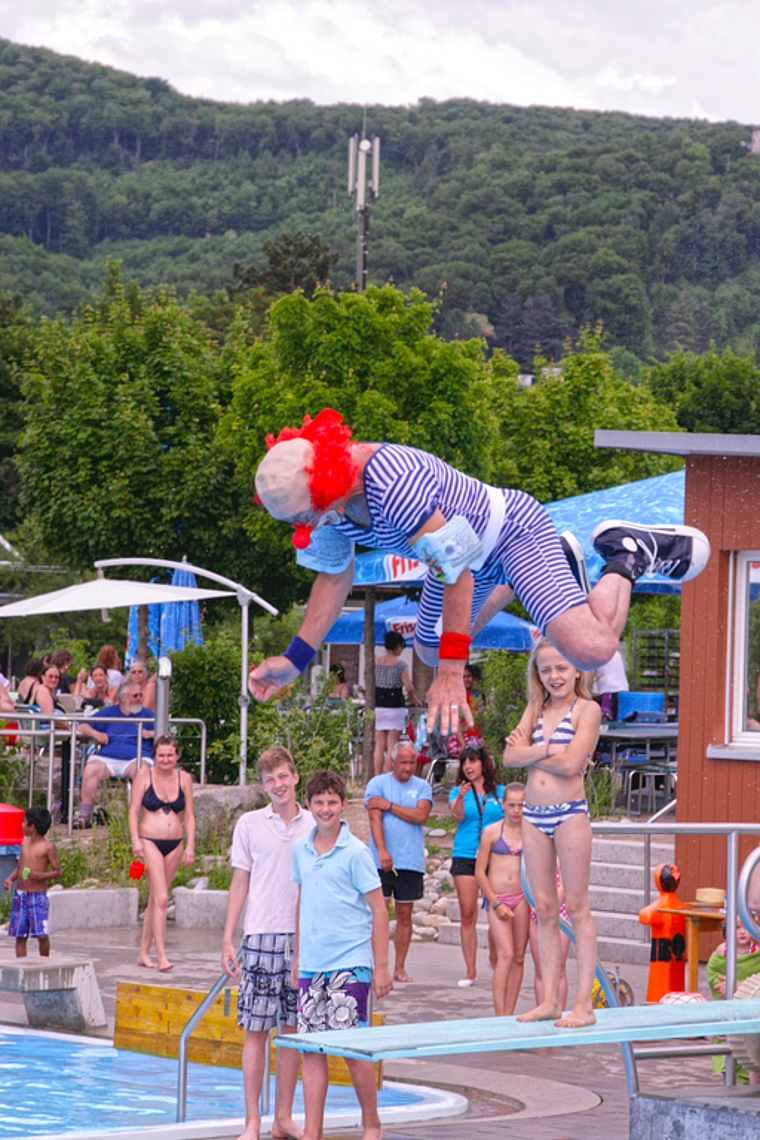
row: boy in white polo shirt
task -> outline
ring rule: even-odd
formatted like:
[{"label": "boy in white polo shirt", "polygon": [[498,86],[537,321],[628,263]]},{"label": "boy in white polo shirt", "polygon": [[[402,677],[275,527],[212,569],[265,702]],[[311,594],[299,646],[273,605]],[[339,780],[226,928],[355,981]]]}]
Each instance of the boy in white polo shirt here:
[{"label": "boy in white polo shirt", "polygon": [[[242,815],[234,830],[231,857],[233,877],[229,892],[222,951],[222,965],[226,973],[239,980],[238,1023],[247,1029],[243,1052],[243,1072],[246,1107],[246,1127],[239,1140],[259,1140],[261,1121],[258,1101],[264,1075],[268,1070],[266,1041],[269,1030],[277,1023],[281,1033],[293,1032],[296,1025],[297,991],[291,980],[296,918],[297,889],[291,878],[292,854],[295,841],[310,832],[314,823],[311,813],[302,809],[296,799],[297,771],[291,754],[283,747],[277,745],[263,752],[258,761],[258,774],[271,801],[265,808]],[[296,1050],[278,1049],[277,1054],[277,1088],[272,1137],[301,1139],[303,1132],[292,1120],[292,1104],[301,1056]],[[245,904],[244,937],[240,963],[233,945],[235,927]]]},{"label": "boy in white polo shirt", "polygon": [[[388,916],[377,871],[367,847],[351,833],[341,817],[346,798],[344,781],[335,771],[316,771],[306,782],[306,799],[316,824],[308,836],[295,844],[293,855],[293,880],[299,885],[295,955],[291,978],[298,986],[298,1029],[301,1033],[360,1026],[367,1021],[367,1001],[371,984],[377,997],[385,996],[393,987],[388,961],[389,949]],[[327,1055],[306,1051],[303,1055],[303,1086],[305,1110],[304,1140],[323,1140],[323,1115],[328,1082]],[[377,1094],[374,1071],[370,1061],[346,1059],[362,1112],[364,1140],[382,1140],[383,1132],[377,1111]]]}]

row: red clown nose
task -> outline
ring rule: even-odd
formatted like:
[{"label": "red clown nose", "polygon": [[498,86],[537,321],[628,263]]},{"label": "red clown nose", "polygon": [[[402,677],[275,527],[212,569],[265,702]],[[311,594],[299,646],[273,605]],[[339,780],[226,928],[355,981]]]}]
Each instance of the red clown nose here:
[{"label": "red clown nose", "polygon": [[303,525],[296,528],[292,537],[292,542],[295,548],[301,550],[305,549],[309,546],[312,527]]}]

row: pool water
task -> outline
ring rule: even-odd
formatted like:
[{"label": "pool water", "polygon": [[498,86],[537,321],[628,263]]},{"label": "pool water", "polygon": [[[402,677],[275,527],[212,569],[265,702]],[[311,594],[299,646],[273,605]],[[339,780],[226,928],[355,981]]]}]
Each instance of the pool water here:
[{"label": "pool water", "polygon": [[[176,1120],[178,1068],[176,1060],[114,1049],[109,1042],[4,1027],[0,1029],[0,1140],[50,1133],[111,1130],[173,1124]],[[188,1067],[187,1121],[202,1121],[245,1116],[241,1070],[190,1063]],[[425,1098],[411,1086],[379,1090],[378,1105],[414,1105]],[[327,1111],[355,1110],[359,1107],[352,1086],[329,1086]],[[301,1087],[299,1082],[293,1111],[302,1112]]]}]

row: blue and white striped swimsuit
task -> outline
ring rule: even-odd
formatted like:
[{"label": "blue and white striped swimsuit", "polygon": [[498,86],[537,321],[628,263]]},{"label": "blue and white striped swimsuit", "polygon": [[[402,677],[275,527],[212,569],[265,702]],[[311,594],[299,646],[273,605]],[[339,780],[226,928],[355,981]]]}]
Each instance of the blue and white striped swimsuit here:
[{"label": "blue and white striped swimsuit", "polygon": [[[488,490],[480,481],[464,474],[426,452],[400,445],[384,444],[371,456],[364,469],[365,496],[371,519],[370,529],[364,529],[345,517],[335,529],[361,545],[382,549],[410,558],[417,557],[409,540],[439,508],[448,521],[457,514],[466,518],[479,538],[484,536],[490,517]],[[504,490],[505,518],[497,541],[481,570],[473,571],[474,585],[471,625],[496,585],[509,583],[542,631],[551,620],[571,607],[587,601],[572,575],[551,518],[537,501],[520,490]],[[438,647],[444,585],[428,574],[420,601],[415,638],[425,646]]]},{"label": "blue and white striped swimsuit", "polygon": [[[542,806],[524,803],[522,818],[552,839],[558,827],[567,820],[578,814],[589,814],[586,797],[558,804]],[[549,741],[544,741],[543,728],[543,712],[532,734],[531,743],[544,745],[550,743],[569,745],[574,738],[575,732],[572,722],[572,710],[577,700],[576,696],[570,709],[553,731]]]}]

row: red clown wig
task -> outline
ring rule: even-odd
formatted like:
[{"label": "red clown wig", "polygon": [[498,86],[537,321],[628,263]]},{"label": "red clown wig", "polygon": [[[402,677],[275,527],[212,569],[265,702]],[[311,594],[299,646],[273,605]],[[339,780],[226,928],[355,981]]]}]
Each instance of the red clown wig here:
[{"label": "red clown wig", "polygon": [[343,424],[343,416],[330,408],[322,410],[313,420],[307,413],[300,428],[283,427],[276,438],[270,433],[265,439],[269,449],[282,442],[298,438],[306,439],[312,446],[313,458],[306,468],[313,510],[323,511],[348,492],[355,480],[360,468],[351,457],[351,429]]}]

